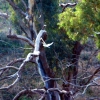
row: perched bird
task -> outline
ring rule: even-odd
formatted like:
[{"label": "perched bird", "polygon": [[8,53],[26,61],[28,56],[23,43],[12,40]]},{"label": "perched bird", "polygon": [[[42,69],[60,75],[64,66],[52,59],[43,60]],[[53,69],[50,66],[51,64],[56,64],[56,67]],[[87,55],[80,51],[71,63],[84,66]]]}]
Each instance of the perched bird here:
[{"label": "perched bird", "polygon": [[53,43],[54,42],[47,44],[46,44],[44,40],[41,38],[44,48],[45,47],[51,48],[50,47]]}]

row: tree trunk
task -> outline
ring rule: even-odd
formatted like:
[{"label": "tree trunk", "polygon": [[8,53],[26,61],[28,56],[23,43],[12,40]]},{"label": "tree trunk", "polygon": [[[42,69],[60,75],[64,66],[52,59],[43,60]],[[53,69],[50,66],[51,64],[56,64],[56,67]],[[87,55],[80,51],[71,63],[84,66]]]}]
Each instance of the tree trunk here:
[{"label": "tree trunk", "polygon": [[[72,55],[73,53],[72,58],[72,62],[71,60],[72,64],[72,67],[71,65],[68,69],[67,67],[67,71],[68,72],[64,71],[64,75],[66,80],[66,83],[63,83],[62,87],[64,87],[62,88],[68,92],[73,91],[75,91],[76,87],[69,84],[72,83],[75,85],[77,84],[76,77],[77,79],[78,67],[78,62],[79,56],[83,48],[83,46],[79,43],[81,42],[76,41],[74,45],[74,47],[72,51]],[[65,98],[60,100],[64,100],[72,100],[72,99],[70,94],[66,95],[63,95],[62,98]]]},{"label": "tree trunk", "polygon": [[73,52],[72,58],[73,70],[73,74],[74,84],[76,84],[76,80],[78,71],[78,62],[80,54],[83,48],[83,46],[79,43],[81,42],[76,41],[72,52]]}]

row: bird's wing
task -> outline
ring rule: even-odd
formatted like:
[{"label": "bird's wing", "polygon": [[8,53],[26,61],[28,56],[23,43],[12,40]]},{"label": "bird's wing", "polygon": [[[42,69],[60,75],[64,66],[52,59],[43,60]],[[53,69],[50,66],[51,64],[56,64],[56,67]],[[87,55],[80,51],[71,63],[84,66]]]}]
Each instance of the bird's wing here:
[{"label": "bird's wing", "polygon": [[44,43],[43,42],[43,46],[46,47],[50,48],[50,47],[53,43],[53,42],[48,44]]}]

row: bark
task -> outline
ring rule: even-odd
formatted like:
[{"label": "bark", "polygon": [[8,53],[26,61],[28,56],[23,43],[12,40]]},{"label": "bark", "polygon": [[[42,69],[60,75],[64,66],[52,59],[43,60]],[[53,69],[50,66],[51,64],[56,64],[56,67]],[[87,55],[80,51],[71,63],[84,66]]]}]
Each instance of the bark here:
[{"label": "bark", "polygon": [[29,26],[31,36],[31,40],[36,39],[37,33],[36,26],[35,28],[34,15],[34,8],[35,0],[28,0],[28,4],[29,6],[27,18],[28,18]]},{"label": "bark", "polygon": [[[45,51],[42,49],[40,56],[40,59],[46,74],[47,74],[48,77],[53,78],[54,78],[54,74],[52,70],[50,69],[48,64],[47,61]],[[54,80],[50,80],[49,83],[49,88],[53,88],[55,85],[55,84]]]},{"label": "bark", "polygon": [[72,58],[73,70],[73,74],[74,84],[76,84],[76,80],[78,71],[78,60],[81,52],[83,48],[83,46],[79,43],[81,42],[76,41],[73,49],[73,54]]},{"label": "bark", "polygon": [[[74,87],[69,84],[69,83],[72,83],[76,85],[78,83],[76,82],[77,74],[78,73],[78,59],[79,59],[79,56],[83,48],[83,46],[81,45],[80,42],[77,41],[75,42],[72,53],[74,54],[72,55],[72,66],[71,66],[67,69],[67,74],[66,74],[66,71],[64,72],[64,75],[66,80],[66,83],[63,83],[63,85],[62,86],[64,90],[68,91],[69,93],[71,90],[75,91],[76,88],[75,86]],[[67,94],[67,95],[63,95],[62,98],[64,98],[64,100],[71,100],[71,95],[70,94]],[[63,100],[63,99],[62,100]]]},{"label": "bark", "polygon": [[[43,50],[40,56],[40,61],[38,62],[40,62],[42,66],[42,71],[41,69],[42,73],[44,71],[44,76],[47,77],[54,78],[54,76],[53,72],[49,67],[48,63],[47,62],[46,56],[44,51]],[[48,92],[47,94],[47,98],[46,96],[45,100],[60,100],[59,97],[60,99],[60,95],[56,92]],[[46,89],[53,88],[56,86],[55,80],[52,80],[46,81],[44,77],[45,82],[43,83],[45,83],[45,87]],[[39,67],[39,66],[38,65],[38,67]],[[46,69],[44,69],[44,68],[45,68]],[[42,74],[42,76],[43,76],[43,75]]]},{"label": "bark", "polygon": [[[70,95],[60,94],[60,96],[61,100],[71,100],[68,98],[70,98]],[[68,97],[68,96],[69,96],[69,97]]]},{"label": "bark", "polygon": [[[47,38],[47,32],[43,29],[41,30],[40,31],[37,36],[35,43],[35,47],[33,53],[33,55],[37,56],[36,57],[36,61],[39,73],[44,83],[44,86],[47,91],[48,91],[46,96],[45,99],[46,100],[57,100],[56,97],[57,94],[53,92],[47,90],[50,88],[54,88],[56,83],[54,82],[56,81],[49,78],[54,78],[53,70],[52,72],[48,64],[46,56],[45,51],[43,44],[43,40],[44,42]],[[42,37],[42,41],[41,39]],[[48,80],[49,79],[51,80]]]}]

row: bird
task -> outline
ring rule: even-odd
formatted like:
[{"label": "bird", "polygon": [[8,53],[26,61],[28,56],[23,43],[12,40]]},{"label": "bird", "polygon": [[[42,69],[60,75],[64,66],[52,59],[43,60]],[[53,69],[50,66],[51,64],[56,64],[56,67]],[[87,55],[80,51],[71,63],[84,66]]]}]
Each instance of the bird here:
[{"label": "bird", "polygon": [[44,48],[45,47],[51,48],[50,47],[53,43],[54,42],[47,44],[46,44],[44,40],[41,38]]}]

